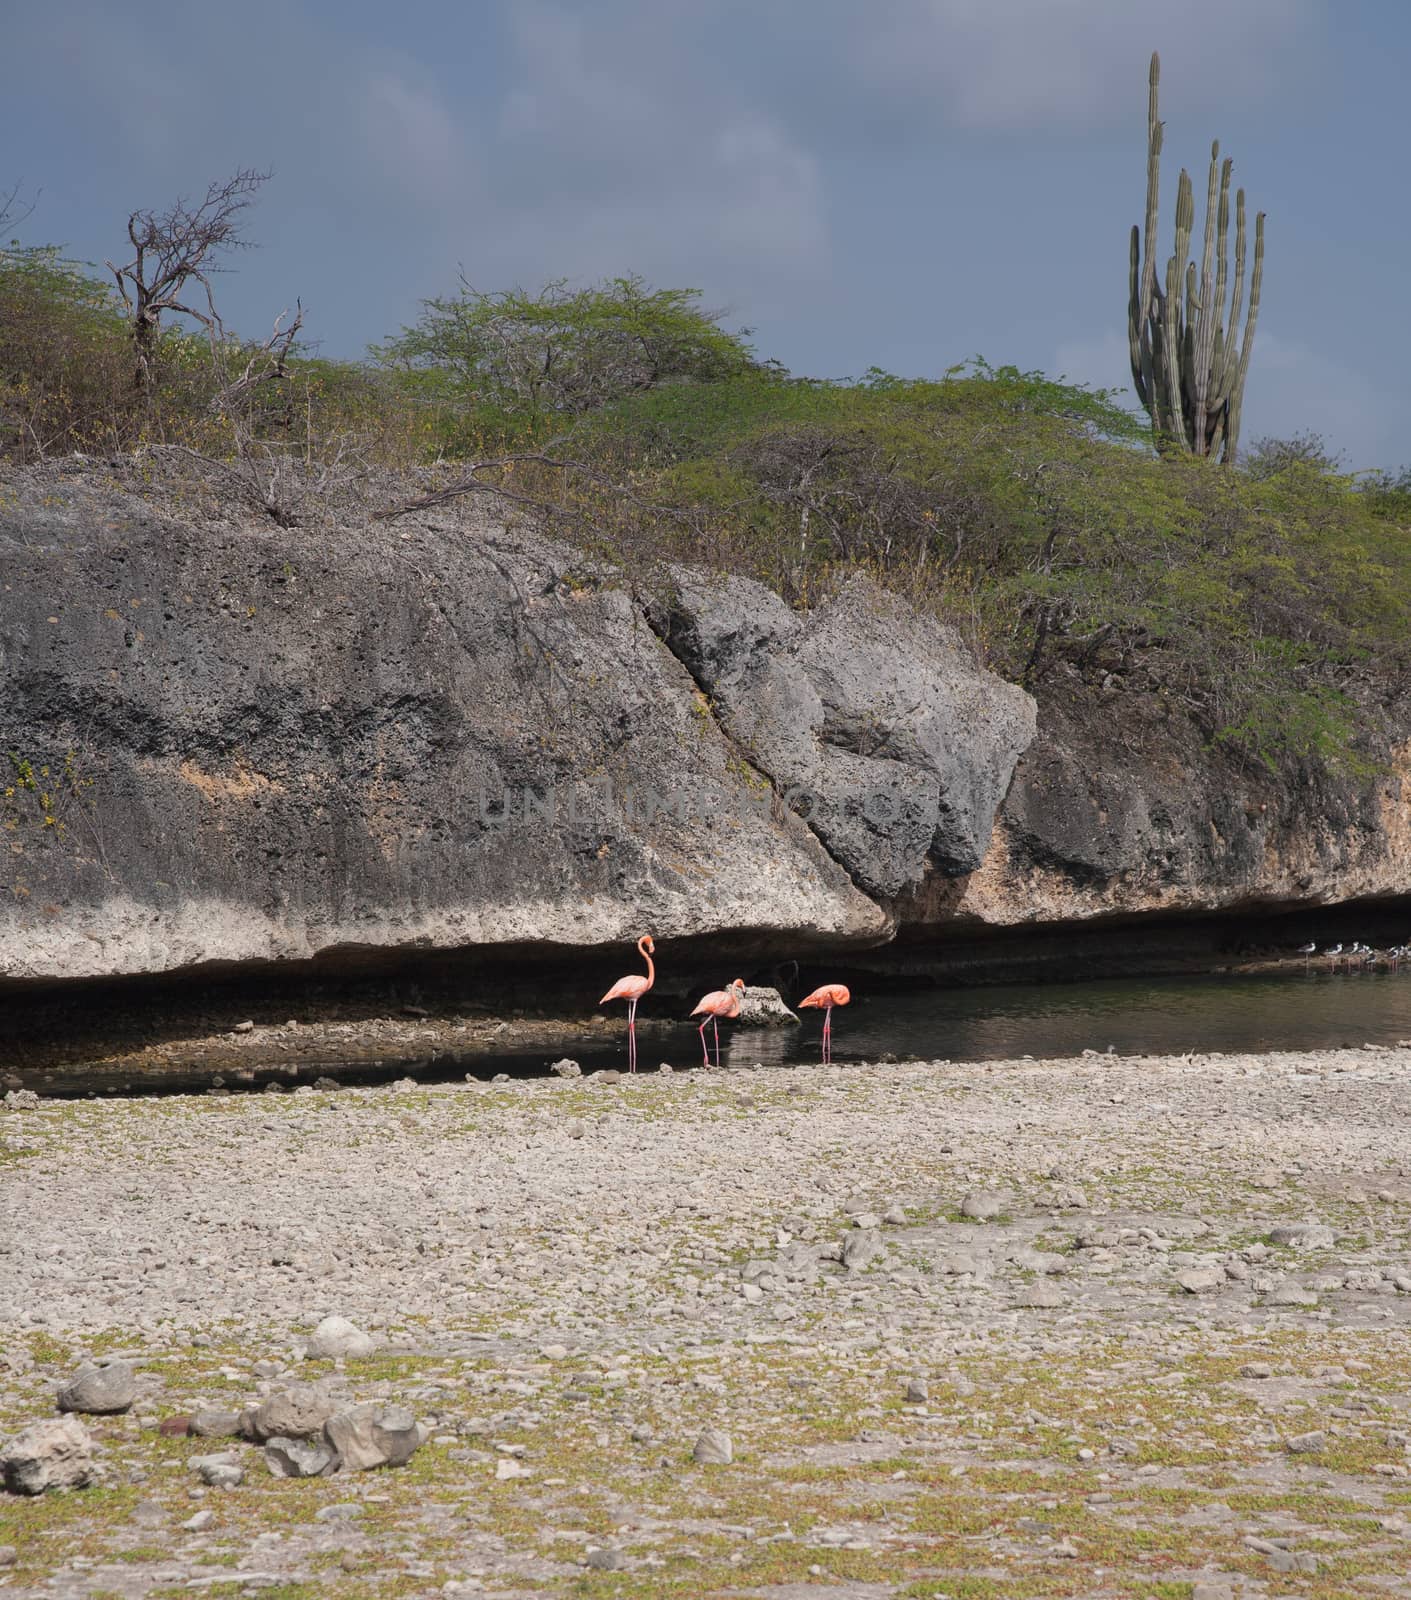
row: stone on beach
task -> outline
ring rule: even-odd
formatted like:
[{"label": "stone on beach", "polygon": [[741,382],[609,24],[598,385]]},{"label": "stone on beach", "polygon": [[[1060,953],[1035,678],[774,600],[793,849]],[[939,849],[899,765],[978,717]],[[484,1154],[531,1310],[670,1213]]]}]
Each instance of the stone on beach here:
[{"label": "stone on beach", "polygon": [[693,1459],[700,1464],[724,1465],[733,1463],[733,1445],[730,1435],[719,1428],[707,1427],[698,1435],[693,1448]]},{"label": "stone on beach", "polygon": [[122,1413],[130,1408],[136,1397],[136,1375],[131,1365],[124,1360],[113,1359],[97,1361],[84,1366],[59,1388],[56,1398],[59,1411],[101,1415]]},{"label": "stone on beach", "polygon": [[360,1359],[372,1355],[378,1346],[376,1340],[343,1316],[330,1315],[320,1321],[310,1338],[306,1353],[309,1359]]},{"label": "stone on beach", "polygon": [[8,1491],[15,1494],[38,1495],[53,1490],[85,1487],[95,1481],[96,1469],[93,1459],[93,1443],[86,1429],[76,1416],[67,1415],[33,1423],[9,1440],[0,1453],[0,1480]]},{"label": "stone on beach", "polygon": [[363,1471],[386,1465],[397,1466],[405,1464],[420,1446],[421,1437],[415,1416],[404,1407],[390,1404],[366,1403],[339,1411],[324,1423],[324,1438],[346,1470]]},{"label": "stone on beach", "polygon": [[320,1433],[325,1423],[338,1409],[338,1404],[321,1386],[296,1384],[273,1394],[261,1404],[241,1414],[241,1433],[259,1443],[278,1437],[306,1440]]}]

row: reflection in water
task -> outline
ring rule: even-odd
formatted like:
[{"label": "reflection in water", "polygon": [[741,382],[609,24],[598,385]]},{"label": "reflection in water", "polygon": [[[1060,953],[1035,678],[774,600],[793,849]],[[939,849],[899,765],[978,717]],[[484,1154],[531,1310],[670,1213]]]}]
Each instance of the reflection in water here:
[{"label": "reflection in water", "polygon": [[[1030,985],[868,996],[855,992],[852,1006],[834,1014],[834,1053],[837,1060],[875,1059],[886,1052],[903,1059],[974,1060],[1077,1055],[1086,1048],[1130,1054],[1318,1049],[1368,1043],[1391,1044],[1411,1037],[1411,972],[1332,974],[1315,969],[1311,974],[1242,977],[1216,976],[1156,980],[1130,979],[1062,985]],[[778,1064],[818,1059],[818,1023],[809,1020],[801,1028],[733,1030],[728,1049],[729,1065]]]},{"label": "reflection in water", "polygon": [[[834,1012],[834,1060],[839,1063],[890,1058],[955,1061],[1079,1055],[1085,1048],[1131,1055],[1294,1050],[1395,1043],[1411,1037],[1411,972],[1334,974],[1316,968],[1308,974],[1251,977],[1211,976],[870,994],[856,985],[851,1006]],[[572,1055],[585,1070],[626,1067],[625,1027],[619,1032],[605,1031],[586,1047],[582,1033],[566,1035],[560,1048],[549,1050],[542,1044],[507,1052],[306,1062],[297,1067],[305,1082],[325,1073],[345,1082],[385,1082],[412,1072],[423,1082],[455,1081],[469,1072],[482,1079],[502,1071],[517,1076],[540,1075],[557,1056]],[[728,1024],[721,1029],[721,1067],[817,1063],[822,1019],[814,1012],[799,1026],[742,1030]],[[130,1082],[111,1072],[90,1075],[62,1070],[27,1074],[26,1083],[46,1094],[180,1093],[208,1086],[212,1073],[175,1064]],[[700,1067],[696,1030],[682,1018],[671,1021],[671,997],[657,995],[638,1017],[640,1068],[650,1074],[665,1060],[677,1067]],[[286,1079],[289,1058],[261,1060],[252,1055],[245,1087],[257,1087],[267,1078]]]}]

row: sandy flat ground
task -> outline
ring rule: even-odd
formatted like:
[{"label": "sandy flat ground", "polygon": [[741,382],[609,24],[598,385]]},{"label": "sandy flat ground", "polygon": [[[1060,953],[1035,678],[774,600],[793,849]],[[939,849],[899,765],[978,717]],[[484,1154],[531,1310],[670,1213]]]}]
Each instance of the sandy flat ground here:
[{"label": "sandy flat ground", "polygon": [[[1366,1050],[1290,1055],[915,1064],[315,1092],[58,1103],[0,1115],[0,1440],[54,1411],[54,1389],[87,1357],[119,1353],[138,1369],[138,1399],[127,1415],[86,1418],[102,1481],[74,1493],[0,1498],[0,1586],[14,1595],[371,1595],[962,1597],[1411,1594],[1411,1136],[1411,1050]],[[163,1435],[160,1422],[202,1409],[235,1411],[309,1381],[341,1402],[396,1401],[420,1418],[425,1441],[408,1466],[299,1481],[273,1477],[257,1444]],[[306,1358],[308,1334],[326,1314],[346,1316],[378,1340],[373,1355],[334,1363]],[[187,1463],[214,1450],[228,1452],[245,1474],[237,1488],[206,1488]],[[703,1428],[730,1436],[728,1464],[692,1459]]]}]

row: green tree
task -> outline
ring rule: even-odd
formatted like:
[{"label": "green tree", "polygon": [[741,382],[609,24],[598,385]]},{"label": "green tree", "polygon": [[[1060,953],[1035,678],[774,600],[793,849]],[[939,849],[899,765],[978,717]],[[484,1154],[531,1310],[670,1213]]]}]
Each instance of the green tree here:
[{"label": "green tree", "polygon": [[575,418],[626,396],[684,380],[708,382],[743,373],[755,365],[747,330],[730,332],[720,326],[720,314],[703,309],[696,289],[651,289],[638,277],[629,275],[577,290],[557,279],[534,294],[519,289],[484,293],[464,280],[454,296],[427,300],[418,323],[372,350],[376,359],[430,398],[455,401],[463,415],[489,436],[531,436],[545,424]]}]

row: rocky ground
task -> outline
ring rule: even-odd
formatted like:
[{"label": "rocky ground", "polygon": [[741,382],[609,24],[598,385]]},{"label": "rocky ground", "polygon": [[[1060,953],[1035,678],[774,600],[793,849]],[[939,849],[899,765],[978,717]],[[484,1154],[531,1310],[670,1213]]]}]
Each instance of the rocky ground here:
[{"label": "rocky ground", "polygon": [[[782,1599],[1411,1595],[1411,1090],[1411,1049],[1310,1054],[884,1066],[667,1075],[43,1104],[0,1112],[0,1445],[55,1411],[59,1387],[92,1357],[128,1360],[137,1374],[131,1406],[64,1425],[91,1487],[0,1497],[0,1589],[8,1596],[666,1596]],[[409,1463],[310,1479],[274,1476],[262,1443],[186,1435],[188,1416],[227,1434],[247,1408],[338,1410],[365,1401],[408,1410]],[[352,1319],[377,1348],[332,1359],[310,1351],[312,1330],[330,1314]]]}]

